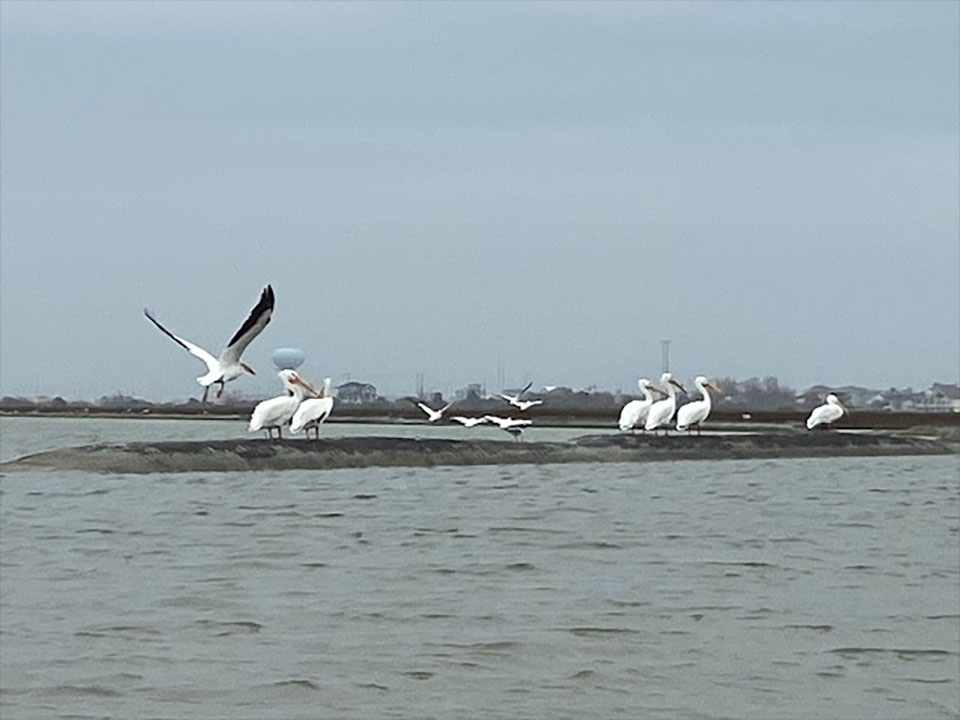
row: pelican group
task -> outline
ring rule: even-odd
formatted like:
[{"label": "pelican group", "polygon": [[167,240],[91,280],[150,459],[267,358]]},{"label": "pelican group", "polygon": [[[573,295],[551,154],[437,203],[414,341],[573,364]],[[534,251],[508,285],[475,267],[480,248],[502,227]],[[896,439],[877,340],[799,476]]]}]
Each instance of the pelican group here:
[{"label": "pelican group", "polygon": [[274,309],[275,299],[272,287],[268,285],[261,293],[260,299],[240,328],[231,339],[219,358],[214,357],[211,353],[173,333],[165,327],[145,307],[144,314],[158,329],[190,353],[204,362],[207,367],[207,373],[197,378],[197,382],[204,387],[204,392],[202,402],[206,402],[210,386],[214,384],[220,384],[217,399],[222,395],[226,383],[235,379],[246,373],[255,374],[254,370],[240,359],[246,348],[263,330],[270,320]]},{"label": "pelican group", "polygon": [[315,395],[321,395],[295,371],[290,369],[284,369],[279,372],[278,376],[288,393],[283,395],[265,400],[256,405],[251,416],[248,427],[249,432],[267,429],[268,437],[272,439],[272,431],[276,428],[278,439],[282,439],[282,427],[293,417],[304,398],[305,390]]}]

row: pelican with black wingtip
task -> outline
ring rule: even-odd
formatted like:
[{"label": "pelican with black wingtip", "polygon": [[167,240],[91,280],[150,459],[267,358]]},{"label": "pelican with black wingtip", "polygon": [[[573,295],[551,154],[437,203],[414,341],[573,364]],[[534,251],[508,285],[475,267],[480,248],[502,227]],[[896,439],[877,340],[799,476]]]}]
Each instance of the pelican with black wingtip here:
[{"label": "pelican with black wingtip", "polygon": [[204,387],[203,402],[206,402],[210,386],[216,384],[220,385],[216,398],[222,395],[226,383],[235,379],[246,373],[255,374],[253,369],[241,360],[242,354],[247,347],[263,330],[270,320],[274,309],[275,300],[273,288],[269,284],[261,293],[260,299],[240,328],[231,339],[218,359],[204,349],[171,332],[156,319],[149,310],[144,309],[144,314],[158,329],[191,354],[203,361],[207,367],[207,373],[197,378],[197,382]]}]

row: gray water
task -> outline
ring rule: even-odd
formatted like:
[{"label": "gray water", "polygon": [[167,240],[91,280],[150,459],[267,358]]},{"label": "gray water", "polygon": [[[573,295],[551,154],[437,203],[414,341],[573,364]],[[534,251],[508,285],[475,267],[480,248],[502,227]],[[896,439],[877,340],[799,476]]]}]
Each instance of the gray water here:
[{"label": "gray water", "polygon": [[[315,472],[124,475],[12,473],[0,476],[0,717],[17,718],[958,718],[960,713],[960,458],[939,456],[623,464],[360,469]],[[243,436],[240,422],[0,419],[0,458],[87,442]],[[331,425],[327,433],[442,433],[446,429]]]}]

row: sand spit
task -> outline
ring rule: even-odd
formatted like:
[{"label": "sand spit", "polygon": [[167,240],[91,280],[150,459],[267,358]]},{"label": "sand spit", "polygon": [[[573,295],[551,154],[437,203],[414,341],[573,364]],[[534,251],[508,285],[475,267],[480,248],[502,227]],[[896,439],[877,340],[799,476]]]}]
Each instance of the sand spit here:
[{"label": "sand spit", "polygon": [[74,470],[109,473],[212,472],[405,466],[442,466],[541,463],[598,462],[630,462],[684,460],[934,454],[959,454],[960,445],[940,440],[887,433],[801,432],[747,433],[694,436],[658,436],[609,434],[584,436],[569,442],[531,442],[409,438],[372,436],[313,440],[300,439],[269,442],[265,439],[174,442],[143,442],[72,447],[39,453],[1,464],[1,471]]}]

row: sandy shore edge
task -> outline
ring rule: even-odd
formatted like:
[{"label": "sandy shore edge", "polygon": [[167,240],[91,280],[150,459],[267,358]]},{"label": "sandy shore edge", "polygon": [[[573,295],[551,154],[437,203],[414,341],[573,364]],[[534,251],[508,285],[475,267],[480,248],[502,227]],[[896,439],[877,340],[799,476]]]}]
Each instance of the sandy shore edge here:
[{"label": "sandy shore edge", "polygon": [[1,472],[56,470],[131,474],[281,470],[313,470],[372,467],[417,467],[587,462],[637,462],[763,458],[875,456],[880,455],[960,455],[960,444],[936,439],[889,433],[824,432],[820,433],[762,433],[692,436],[636,436],[616,434],[586,435],[569,442],[529,442],[369,436],[331,439],[269,441],[262,439],[174,442],[143,442],[70,447],[34,454],[0,464]]}]

